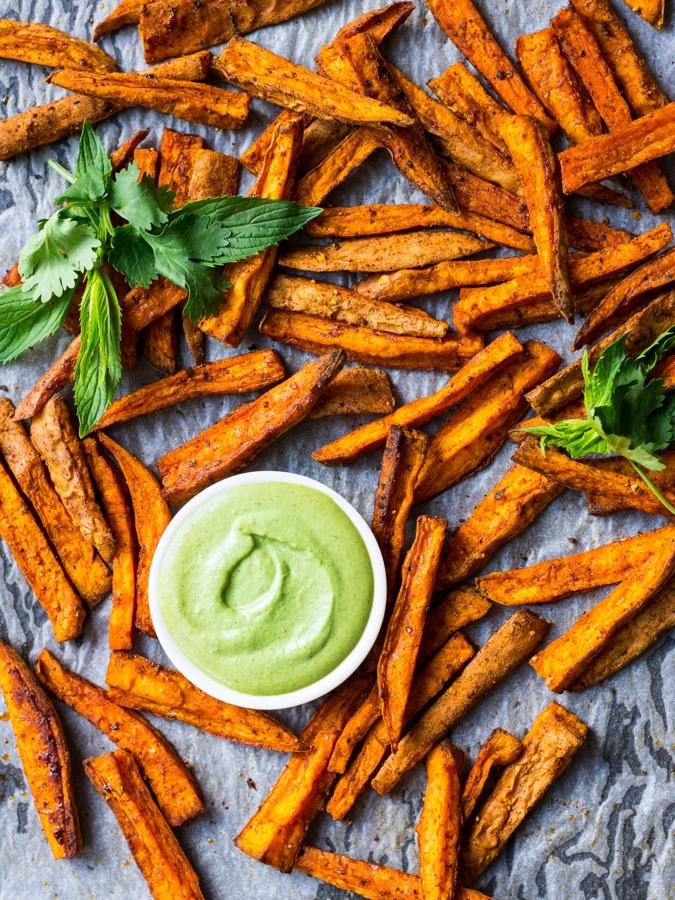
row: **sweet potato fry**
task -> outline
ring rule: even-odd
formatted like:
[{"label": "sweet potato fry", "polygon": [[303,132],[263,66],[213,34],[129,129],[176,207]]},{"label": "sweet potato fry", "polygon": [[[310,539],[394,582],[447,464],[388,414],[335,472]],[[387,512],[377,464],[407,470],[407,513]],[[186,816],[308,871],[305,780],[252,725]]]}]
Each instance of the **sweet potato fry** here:
[{"label": "sweet potato fry", "polygon": [[324,355],[255,400],[240,406],[190,441],[159,458],[157,465],[162,481],[164,494],[171,503],[181,504],[203,488],[246,466],[258,452],[308,416],[326,386],[343,365],[345,355],[339,351]]},{"label": "sweet potato fry", "polygon": [[19,420],[30,419],[38,412],[53,395],[69,383],[73,378],[75,366],[81,343],[78,335],[61,355],[39,379],[23,398],[16,407],[15,418]]},{"label": "sweet potato fry", "polygon": [[459,62],[450,66],[438,76],[428,82],[428,87],[439,97],[440,101],[454,111],[457,115],[475,128],[489,141],[503,153],[507,153],[505,145],[498,133],[497,122],[507,111],[483,86],[479,79],[468,70],[464,63]]},{"label": "sweet potato fry", "polygon": [[30,431],[32,442],[40,454],[48,469],[52,482],[72,521],[80,530],[85,539],[91,541],[108,563],[113,561],[116,542],[96,500],[93,484],[71,414],[62,396],[55,394],[32,420]]},{"label": "sweet potato fry", "polygon": [[510,428],[519,420],[527,406],[523,393],[546,377],[559,366],[560,358],[557,353],[544,344],[530,340],[524,345],[525,357],[499,373],[465,402],[439,430],[430,443],[415,491],[415,503],[429,499],[486,465],[506,439]]},{"label": "sweet potato fry", "polygon": [[86,774],[112,810],[134,858],[146,881],[152,896],[158,900],[204,900],[198,878],[174,834],[146,785],[137,761],[131,753],[123,749],[83,760]]},{"label": "sweet potato fry", "polygon": [[369,128],[362,127],[349,132],[319,164],[304,175],[299,181],[293,198],[302,205],[314,206],[318,205],[376,150],[382,146],[380,138],[376,132]]},{"label": "sweet potato fry", "polygon": [[541,799],[547,789],[569,764],[573,756],[584,742],[588,728],[580,719],[553,701],[538,715],[523,741],[523,751],[517,759],[506,767],[490,795],[480,809],[463,843],[462,852],[463,873],[465,878],[470,881],[476,878],[497,856],[506,842],[530,811]]},{"label": "sweet potato fry", "polygon": [[377,668],[378,685],[383,717],[391,746],[395,751],[404,726],[406,706],[408,702],[428,608],[433,592],[447,525],[444,519],[421,515],[417,520],[415,539],[404,561],[402,569],[402,584],[387,629]]},{"label": "sweet potato fry", "polygon": [[47,81],[79,94],[93,97],[126,107],[135,106],[154,109],[183,120],[207,125],[224,130],[241,128],[248,117],[249,97],[246,93],[230,91],[208,85],[186,83],[176,79],[142,75],[138,73],[102,73],[80,69],[63,69],[50,75]]},{"label": "sweet potato fry", "polygon": [[[369,33],[379,44],[401,26],[415,9],[415,4],[406,0],[400,0],[400,2],[393,2],[381,8],[367,11],[349,22],[338,30],[333,39],[332,43],[337,44],[349,39],[359,33]],[[321,58],[321,52],[317,56],[317,61]]]},{"label": "sweet potato fry", "polygon": [[492,635],[458,677],[403,738],[396,752],[389,757],[372,782],[373,787],[379,794],[387,794],[393,789],[403,775],[421,759],[444,733],[448,730],[491,689],[522,661],[529,657],[548,629],[548,622],[526,610],[521,610],[513,616]]},{"label": "sweet potato fry", "polygon": [[514,465],[475,508],[471,514],[446,541],[438,573],[437,588],[460,584],[482,569],[502,547],[525,529],[564,489],[561,485],[531,470]]},{"label": "sweet potato fry", "polygon": [[665,16],[665,0],[626,0],[627,5],[635,12],[651,25],[657,28],[662,28]]},{"label": "sweet potato fry", "polygon": [[56,711],[26,662],[6,643],[0,640],[0,692],[4,695],[5,703],[16,741],[17,749],[41,824],[55,859],[71,859],[81,851],[82,841],[72,781],[70,755],[62,725]]},{"label": "sweet potato fry", "polygon": [[[4,160],[31,149],[48,144],[67,136],[79,133],[85,120],[93,125],[119,112],[124,107],[99,99],[76,95],[65,97],[44,105],[35,107],[14,116],[3,119],[0,123],[0,159]],[[203,81],[209,68],[211,55],[208,51],[192,56],[171,60],[151,70],[155,76],[190,81]]]},{"label": "sweet potato fry", "polygon": [[303,744],[293,733],[271,716],[260,711],[236,707],[209,696],[193,685],[180,673],[131,652],[119,651],[111,653],[106,674],[109,698],[121,706],[184,722],[228,740],[243,744],[284,752],[303,751]]},{"label": "sweet potato fry", "polygon": [[450,591],[442,599],[435,601],[428,614],[420,654],[421,659],[427,659],[440,648],[448,637],[467,625],[484,618],[492,607],[492,603],[476,591],[473,587],[465,586]]},{"label": "sweet potato fry", "polygon": [[464,757],[461,751],[445,740],[433,747],[426,759],[427,782],[422,810],[416,828],[418,838],[420,874],[423,896],[429,900],[443,900],[454,897],[458,891],[459,871],[459,853],[463,815],[462,811],[460,778]]},{"label": "sweet potato fry", "polygon": [[[377,683],[374,682],[366,697],[357,707],[345,724],[338,739],[335,744],[328,767],[329,772],[343,773],[346,769],[354,749],[368,733],[373,725],[381,719],[381,711]],[[327,806],[327,811],[334,814]]]},{"label": "sweet potato fry", "polygon": [[152,366],[165,376],[172,376],[176,371],[178,363],[177,357],[178,351],[178,334],[175,310],[170,310],[149,324],[143,331],[141,336],[142,350],[144,356]]},{"label": "sweet potato fry", "polygon": [[112,72],[118,69],[116,61],[102,50],[94,45],[45,24],[34,22],[23,22],[7,19],[0,19],[0,58],[11,59],[39,65],[59,68],[92,69]]},{"label": "sweet potato fry", "polygon": [[474,174],[461,166],[447,160],[443,160],[456,199],[463,212],[475,213],[518,230],[527,230],[528,226],[527,208],[521,197]]},{"label": "sweet potato fry", "polygon": [[555,156],[542,125],[525,116],[508,116],[499,123],[499,132],[507,146],[519,173],[529,213],[529,219],[543,275],[554,302],[563,317],[573,322],[573,309],[567,258],[567,240],[564,219],[564,207],[559,185],[559,173]]},{"label": "sweet potato fry", "polygon": [[54,489],[41,458],[30,441],[21,423],[13,420],[14,408],[9,399],[0,399],[0,449],[18,485],[30,502],[60,560],[66,574],[79,594],[90,606],[94,606],[110,592],[110,573],[94,548],[93,542],[84,539],[79,529],[72,521],[61,499]]},{"label": "sweet potato fry", "polygon": [[260,350],[238,356],[226,358],[191,369],[182,370],[174,375],[151,383],[114,401],[94,429],[100,430],[191,399],[216,394],[235,394],[246,393],[268,387],[282,379],[284,375],[283,362],[275,350]]},{"label": "sweet potato fry", "polygon": [[104,35],[127,25],[138,24],[140,17],[140,11],[146,0],[120,0],[117,6],[102,20],[96,26],[93,35],[93,40],[97,41]]},{"label": "sweet potato fry", "polygon": [[[352,891],[369,900],[422,900],[423,894],[420,880],[418,876],[385,866],[381,866],[305,845],[302,849],[294,865],[294,870],[316,878],[345,891]],[[469,897],[460,896],[461,900],[469,900]]]},{"label": "sweet potato fry", "polygon": [[36,673],[41,683],[60,700],[94,725],[119,747],[132,753],[138,762],[168,823],[175,827],[203,811],[203,804],[192,772],[178,756],[167,740],[141,716],[114,703],[103,689],[65,668],[48,650],[44,649],[38,656],[35,666]]},{"label": "sweet potato fry", "polygon": [[[151,148],[139,148],[139,146],[149,133],[149,129],[142,129],[137,131],[110,154],[110,158],[114,171],[117,172],[127,167],[136,157],[137,150],[141,159],[147,154],[153,154],[157,152]],[[139,167],[143,172],[143,168],[139,162]]]},{"label": "sweet potato fry", "polygon": [[613,227],[603,222],[573,217],[566,217],[566,226],[569,245],[585,252],[592,252],[619,245],[633,239],[635,235],[625,230]]},{"label": "sweet potato fry", "polygon": [[470,0],[429,0],[429,8],[441,28],[490,84],[500,98],[517,114],[531,116],[538,119],[550,133],[555,130],[555,124],[546,114],[538,99],[530,92],[517,69],[498,44],[473,4]]},{"label": "sweet potato fry", "polygon": [[328,770],[328,764],[336,741],[364,691],[366,682],[352,679],[325,700],[303,731],[301,741],[310,750],[293,754],[274,786],[257,811],[235,839],[236,846],[244,853],[282,871],[290,871],[293,867],[310,823],[323,807],[326,795],[336,776]]},{"label": "sweet potato fry", "polygon": [[[329,155],[352,130],[349,125],[342,123],[328,122],[316,119],[305,126],[302,148],[298,168],[299,173],[305,174],[323,162]],[[260,136],[240,155],[240,162],[246,169],[254,174],[258,173],[265,153],[269,147],[277,121],[275,118]]]},{"label": "sweet potato fry", "polygon": [[578,679],[593,660],[607,645],[613,635],[637,613],[643,609],[651,599],[671,578],[675,564],[675,536],[669,530],[662,540],[652,547],[650,559],[635,569],[605,598],[581,616],[573,626],[530,659],[530,664],[538,675],[543,678],[549,690],[559,693],[565,690]]},{"label": "sweet potato fry", "polygon": [[499,765],[503,766],[514,762],[523,751],[523,743],[506,731],[498,727],[490,735],[481,748],[472,766],[463,788],[461,796],[461,803],[464,821],[470,817],[482,793],[488,778],[494,766]]},{"label": "sweet potato fry", "polygon": [[337,415],[386,414],[394,409],[395,401],[389,376],[384,371],[356,366],[340,371],[322,393],[322,395],[310,414],[310,418],[318,418]]},{"label": "sweet potato fry", "polygon": [[156,546],[171,517],[168,507],[162,495],[160,487],[154,475],[135,457],[105,434],[100,434],[99,440],[115,459],[121,470],[128,488],[132,503],[138,548],[138,557],[136,585],[135,627],[154,637],[154,629],[149,611],[148,582],[150,567]]},{"label": "sweet potato fry", "polygon": [[575,337],[572,348],[577,350],[595,340],[606,331],[618,325],[632,313],[637,303],[645,294],[671,283],[675,280],[675,249],[671,249],[659,256],[653,258],[634,271],[615,286],[589,315]]},{"label": "sweet potato fry", "polygon": [[384,445],[391,426],[417,427],[446,412],[466,398],[505,366],[522,357],[524,348],[511,333],[505,333],[475,355],[453,376],[443,388],[433,394],[402,406],[389,415],[361,427],[320,448],[311,455],[316,461],[329,465],[350,462],[363,453],[373,450]]}]

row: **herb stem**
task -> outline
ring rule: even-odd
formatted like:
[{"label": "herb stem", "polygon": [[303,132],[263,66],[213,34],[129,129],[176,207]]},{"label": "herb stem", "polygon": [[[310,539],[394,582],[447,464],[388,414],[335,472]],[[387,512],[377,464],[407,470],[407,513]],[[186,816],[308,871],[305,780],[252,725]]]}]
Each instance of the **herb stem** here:
[{"label": "herb stem", "polygon": [[675,517],[675,508],[665,497],[662,493],[641,468],[633,460],[628,460],[635,471],[651,491],[666,509]]},{"label": "herb stem", "polygon": [[76,181],[76,177],[57,162],[56,160],[51,159],[46,162],[51,168],[72,185]]}]

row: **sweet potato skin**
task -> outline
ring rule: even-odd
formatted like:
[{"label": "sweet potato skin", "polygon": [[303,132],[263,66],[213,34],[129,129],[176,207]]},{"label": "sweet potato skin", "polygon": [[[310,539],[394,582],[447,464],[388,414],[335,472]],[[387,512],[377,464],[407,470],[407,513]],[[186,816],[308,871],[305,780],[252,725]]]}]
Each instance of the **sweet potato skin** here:
[{"label": "sweet potato skin", "polygon": [[17,744],[17,749],[47,841],[56,859],[72,859],[83,847],[71,776],[70,756],[62,725],[56,711],[27,664],[8,644],[0,640],[0,690],[3,695]]},{"label": "sweet potato skin", "polygon": [[427,783],[422,811],[416,827],[418,838],[420,862],[420,876],[424,897],[430,900],[442,900],[455,896],[459,878],[459,850],[461,837],[462,819],[460,776],[464,757],[462,752],[447,741],[442,741],[431,750],[426,759]]},{"label": "sweet potato skin", "polygon": [[44,66],[65,67],[79,69],[89,68],[113,72],[117,69],[116,61],[98,47],[45,24],[34,22],[19,22],[8,19],[0,19],[0,57],[17,60]]},{"label": "sweet potato skin", "polygon": [[507,765],[516,760],[523,750],[522,743],[507,731],[497,727],[490,735],[487,740],[482,746],[466,779],[461,795],[461,801],[463,816],[465,821],[470,817],[480,797],[492,769],[496,765]]},{"label": "sweet potato skin", "polygon": [[389,376],[384,371],[357,366],[341,370],[324,390],[318,402],[313,409],[310,418],[318,418],[337,415],[376,414],[381,415],[390,413],[395,408],[395,401]]}]

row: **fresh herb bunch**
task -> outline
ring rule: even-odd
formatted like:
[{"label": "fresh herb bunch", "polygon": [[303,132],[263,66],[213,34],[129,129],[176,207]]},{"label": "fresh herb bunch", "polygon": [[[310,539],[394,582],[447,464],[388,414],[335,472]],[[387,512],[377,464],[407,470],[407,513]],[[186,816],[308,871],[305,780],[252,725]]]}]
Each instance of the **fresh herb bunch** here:
[{"label": "fresh herb bunch", "polygon": [[665,467],[657,454],[675,442],[675,394],[666,395],[662,378],[647,379],[656,365],[675,345],[675,324],[665,331],[637,357],[626,356],[624,335],[605,349],[591,372],[587,351],[583,355],[581,363],[584,382],[584,402],[587,418],[562,420],[554,424],[521,429],[541,437],[542,453],[549,446],[556,446],[565,450],[571,458],[578,459],[593,454],[625,458],[662,504],[674,515],[675,510],[647,475],[645,471],[662,471]]},{"label": "fresh herb bunch", "polygon": [[[92,429],[112,400],[121,377],[120,339],[121,313],[117,296],[105,264],[110,264],[123,275],[129,287],[146,286],[161,275],[188,292],[183,312],[194,322],[217,312],[225,291],[230,285],[221,273],[223,265],[251,257],[295,233],[322,211],[318,208],[304,207],[292,202],[241,197],[218,197],[190,203],[174,210],[172,192],[140,174],[135,162],[114,175],[108,154],[88,123],[84,124],[73,174],[52,160],[50,164],[70,185],[54,202],[59,208],[47,219],[39,222],[38,232],[27,241],[18,258],[22,283],[0,294],[0,362],[8,362],[59,329],[66,316],[80,279],[84,280],[80,311],[81,346],[75,370],[75,399],[82,437]],[[113,212],[128,224],[113,225]]]}]

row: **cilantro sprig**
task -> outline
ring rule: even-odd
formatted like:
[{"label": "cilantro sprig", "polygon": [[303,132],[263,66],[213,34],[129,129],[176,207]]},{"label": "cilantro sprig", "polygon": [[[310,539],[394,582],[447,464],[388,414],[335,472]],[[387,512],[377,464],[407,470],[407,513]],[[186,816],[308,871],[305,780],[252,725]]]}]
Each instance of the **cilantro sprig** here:
[{"label": "cilantro sprig", "polygon": [[38,342],[55,333],[63,323],[78,286],[83,284],[80,312],[81,347],[75,370],[75,399],[82,437],[92,429],[113,399],[121,376],[120,334],[121,307],[107,268],[108,264],[119,272],[130,287],[147,287],[160,275],[187,291],[184,313],[195,323],[203,317],[216,314],[229,284],[222,273],[223,265],[251,257],[295,233],[322,211],[317,208],[301,206],[292,202],[243,197],[216,197],[173,208],[174,194],[140,173],[135,163],[114,174],[108,154],[88,123],[84,123],[73,173],[53,161],[49,163],[69,184],[55,201],[57,209],[48,219],[38,222],[38,231],[28,239],[18,258],[21,283],[0,294],[0,363],[10,362]]},{"label": "cilantro sprig", "polygon": [[662,471],[665,467],[657,454],[675,442],[675,394],[666,394],[662,378],[647,378],[656,365],[675,345],[675,326],[671,326],[636,357],[627,356],[625,347],[626,335],[609,345],[599,357],[592,372],[587,352],[583,355],[581,364],[584,381],[584,404],[587,418],[562,420],[552,424],[521,429],[526,432],[540,436],[542,453],[549,446],[561,447],[574,460],[594,454],[626,458],[643,481],[670,513],[675,514],[675,509],[648,476],[647,472]]}]

